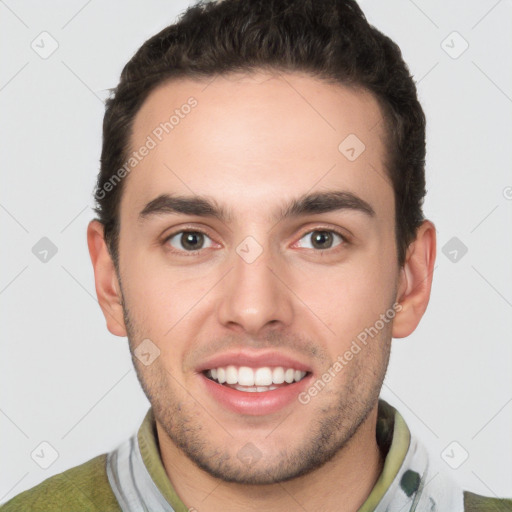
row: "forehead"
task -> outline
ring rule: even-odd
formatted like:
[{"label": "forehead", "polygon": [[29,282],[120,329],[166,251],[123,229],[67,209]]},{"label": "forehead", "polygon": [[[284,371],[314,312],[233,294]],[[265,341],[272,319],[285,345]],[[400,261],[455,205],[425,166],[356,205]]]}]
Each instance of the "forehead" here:
[{"label": "forehead", "polygon": [[393,203],[393,195],[384,166],[385,151],[382,113],[374,96],[368,92],[326,82],[307,75],[287,73],[273,73],[233,74],[206,80],[179,79],[162,84],[149,95],[134,119],[130,150],[140,154],[125,184],[121,208],[134,215],[150,201],[162,193],[189,195],[207,195],[238,206],[241,214],[249,215],[255,206],[295,197],[308,191],[333,188],[352,191],[384,209]]}]

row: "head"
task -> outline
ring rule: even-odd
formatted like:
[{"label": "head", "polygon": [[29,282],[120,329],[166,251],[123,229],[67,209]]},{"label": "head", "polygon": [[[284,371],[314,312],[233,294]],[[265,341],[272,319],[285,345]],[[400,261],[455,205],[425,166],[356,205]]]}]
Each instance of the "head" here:
[{"label": "head", "polygon": [[[425,141],[425,121],[413,81],[395,43],[368,24],[356,2],[338,0],[226,1],[194,5],[178,21],[144,43],[123,70],[120,82],[106,106],[101,167],[96,192],[98,218],[89,225],[88,238],[99,301],[112,334],[128,337],[139,380],[154,409],[161,440],[175,446],[205,472],[228,481],[259,484],[283,481],[313,471],[338,455],[370,428],[389,358],[391,337],[405,337],[415,329],[428,303],[435,252],[435,228],[423,216]],[[274,369],[287,365],[301,372],[289,389],[296,398],[250,408],[230,398],[228,406],[212,389],[211,370],[231,364]],[[246,464],[244,449],[258,454],[256,463]],[[283,391],[267,390],[263,396]]]}]

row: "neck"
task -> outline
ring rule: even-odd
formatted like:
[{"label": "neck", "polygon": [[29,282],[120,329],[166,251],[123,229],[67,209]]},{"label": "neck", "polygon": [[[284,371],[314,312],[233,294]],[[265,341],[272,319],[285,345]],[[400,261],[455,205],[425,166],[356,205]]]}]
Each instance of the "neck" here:
[{"label": "neck", "polygon": [[384,460],[376,441],[377,404],[357,431],[343,448],[333,459],[318,469],[306,475],[285,482],[268,485],[243,485],[224,481],[213,477],[198,467],[176,447],[156,422],[162,460],[167,474],[178,496],[192,510],[198,509],[202,512],[211,512],[221,510],[225,512],[242,512],[258,510],[282,512],[283,508],[289,512],[309,510],[339,511],[341,503],[345,512],[356,512],[364,502],[370,493],[382,470]]}]

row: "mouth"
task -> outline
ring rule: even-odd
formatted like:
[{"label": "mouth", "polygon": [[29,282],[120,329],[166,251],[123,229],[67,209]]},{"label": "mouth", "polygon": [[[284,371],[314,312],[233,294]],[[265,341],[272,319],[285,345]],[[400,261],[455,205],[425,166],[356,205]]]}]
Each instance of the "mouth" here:
[{"label": "mouth", "polygon": [[202,372],[207,379],[235,390],[248,393],[263,393],[269,391],[273,391],[302,381],[310,373],[302,370],[280,366],[274,367],[264,366],[266,367],[253,368],[246,366],[242,366],[228,365],[209,369]]},{"label": "mouth", "polygon": [[213,400],[217,407],[233,412],[238,415],[263,416],[277,413],[290,406],[299,405],[298,396],[312,381],[312,372],[290,366],[268,366],[252,367],[244,365],[239,367],[231,364],[224,366],[217,366],[205,369],[198,373],[207,396]]}]

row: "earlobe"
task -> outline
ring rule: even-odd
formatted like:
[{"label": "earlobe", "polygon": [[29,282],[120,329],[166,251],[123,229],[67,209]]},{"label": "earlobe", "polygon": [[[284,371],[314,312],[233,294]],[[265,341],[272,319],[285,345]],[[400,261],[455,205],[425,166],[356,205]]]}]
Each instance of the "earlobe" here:
[{"label": "earlobe", "polygon": [[94,271],[96,294],[107,324],[107,328],[112,334],[123,337],[127,336],[124,320],[121,293],[114,264],[104,239],[104,229],[102,224],[98,220],[93,220],[88,224],[87,235],[87,239],[90,256]]},{"label": "earlobe", "polygon": [[394,319],[392,337],[399,338],[409,336],[417,327],[427,307],[430,296],[436,252],[436,232],[434,224],[426,219],[417,230],[416,237],[407,250],[406,260],[401,270],[397,296],[397,301],[403,307]]}]

